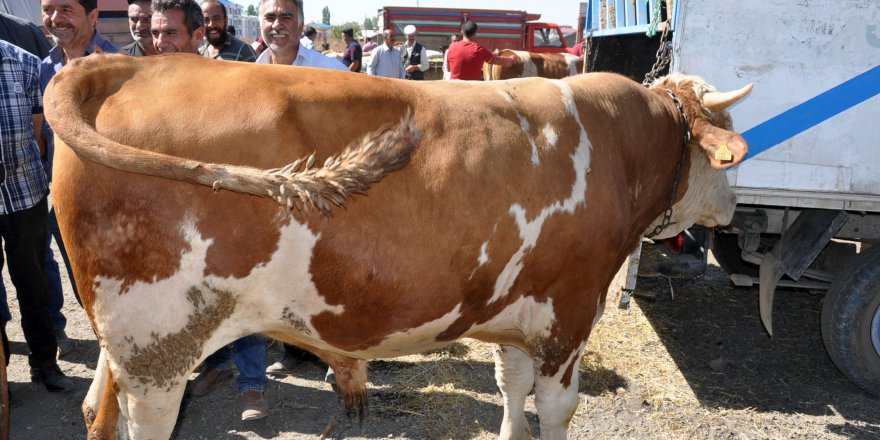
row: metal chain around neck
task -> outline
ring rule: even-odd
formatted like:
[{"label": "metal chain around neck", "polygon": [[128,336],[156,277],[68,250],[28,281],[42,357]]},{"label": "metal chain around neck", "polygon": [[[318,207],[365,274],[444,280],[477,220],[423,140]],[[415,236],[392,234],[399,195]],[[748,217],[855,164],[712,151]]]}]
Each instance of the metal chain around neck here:
[{"label": "metal chain around neck", "polygon": [[675,103],[681,117],[683,126],[683,142],[681,155],[677,164],[675,173],[668,207],[664,213],[660,224],[655,227],[651,232],[644,236],[648,238],[652,238],[658,235],[664,230],[674,223],[671,220],[675,199],[681,179],[683,171],[683,166],[691,137],[689,122],[683,108],[683,103],[674,94],[671,90],[665,89],[666,92]]}]

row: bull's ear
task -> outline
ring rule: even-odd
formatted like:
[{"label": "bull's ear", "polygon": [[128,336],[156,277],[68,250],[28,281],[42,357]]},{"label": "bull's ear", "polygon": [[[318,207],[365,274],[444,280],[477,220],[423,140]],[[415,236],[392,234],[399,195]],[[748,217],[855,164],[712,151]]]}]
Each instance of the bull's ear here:
[{"label": "bull's ear", "polygon": [[694,128],[694,136],[706,153],[713,168],[722,169],[730,167],[737,164],[743,160],[748,152],[748,146],[744,139],[737,133],[713,126],[707,122],[700,121],[704,123],[697,124]]}]

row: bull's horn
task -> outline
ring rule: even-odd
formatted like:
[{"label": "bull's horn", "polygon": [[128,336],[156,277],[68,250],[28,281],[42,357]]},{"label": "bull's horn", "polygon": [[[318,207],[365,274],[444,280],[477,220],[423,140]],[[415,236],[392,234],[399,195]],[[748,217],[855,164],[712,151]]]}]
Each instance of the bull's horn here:
[{"label": "bull's horn", "polygon": [[703,95],[702,102],[704,107],[714,112],[719,112],[724,110],[743,98],[751,92],[753,87],[753,83],[751,83],[740,89],[727,92],[708,92]]}]

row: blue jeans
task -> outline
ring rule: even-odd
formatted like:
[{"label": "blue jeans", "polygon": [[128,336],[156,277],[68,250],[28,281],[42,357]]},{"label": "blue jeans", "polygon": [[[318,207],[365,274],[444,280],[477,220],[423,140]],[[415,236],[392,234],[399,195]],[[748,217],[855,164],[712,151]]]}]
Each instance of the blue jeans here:
[{"label": "blue jeans", "polygon": [[[66,319],[61,310],[64,304],[63,291],[59,266],[51,249],[51,241],[54,236],[66,268],[77,301],[81,304],[70,267],[69,261],[59,229],[56,216],[53,209],[48,212],[48,231],[46,245],[46,250],[43,267],[43,274],[48,288],[50,304],[49,309],[53,330],[63,330],[66,326]],[[7,293],[4,285],[0,282],[0,321],[7,322],[11,319],[7,301]]]},{"label": "blue jeans", "polygon": [[49,211],[48,222],[48,234],[46,246],[46,254],[43,271],[49,289],[50,303],[50,315],[54,330],[63,330],[66,325],[66,317],[62,314],[61,309],[64,303],[62,282],[61,283],[59,266],[54,257],[51,247],[51,241],[53,236],[57,245],[63,261],[65,265],[75,298],[80,305],[82,305],[71,269],[69,260],[60,231],[55,213],[54,208]]},{"label": "blue jeans", "polygon": [[7,292],[5,288],[5,283],[0,282],[0,301],[2,301],[2,304],[0,304],[0,322],[3,326],[12,319],[10,311],[8,306],[7,299]]},{"label": "blue jeans", "polygon": [[234,359],[239,371],[236,380],[240,394],[249,391],[264,391],[267,380],[265,372],[266,368],[266,351],[264,337],[260,334],[254,334],[234,341],[231,348],[227,345],[211,355],[205,360],[205,369],[217,368],[219,370],[229,370],[231,366],[229,362],[234,350]]}]

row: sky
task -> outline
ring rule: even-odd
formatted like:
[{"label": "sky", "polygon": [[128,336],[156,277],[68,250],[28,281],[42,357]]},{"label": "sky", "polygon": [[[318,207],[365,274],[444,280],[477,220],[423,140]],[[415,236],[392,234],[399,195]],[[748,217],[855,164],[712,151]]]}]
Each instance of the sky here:
[{"label": "sky", "polygon": [[[391,0],[383,1],[361,0],[304,0],[304,14],[306,22],[320,22],[322,18],[322,11],[325,6],[329,7],[332,24],[338,24],[348,22],[363,23],[365,17],[375,17],[378,10],[385,6],[430,7],[484,9],[523,10],[528,12],[541,14],[541,21],[553,22],[559,25],[576,25],[576,18],[579,6],[579,0],[469,0],[465,1],[413,0]],[[231,0],[244,5],[257,4],[257,0]]]}]

